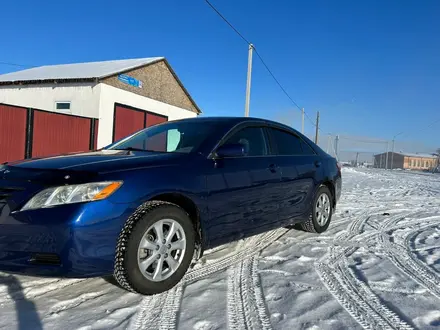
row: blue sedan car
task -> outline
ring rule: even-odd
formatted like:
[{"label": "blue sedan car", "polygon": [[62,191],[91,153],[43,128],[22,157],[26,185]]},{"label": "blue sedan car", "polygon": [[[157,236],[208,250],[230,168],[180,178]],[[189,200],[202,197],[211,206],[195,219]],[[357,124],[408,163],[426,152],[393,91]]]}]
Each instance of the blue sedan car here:
[{"label": "blue sedan car", "polygon": [[290,127],[271,121],[251,118],[210,118],[206,117],[167,122],[138,132],[99,151],[20,161],[0,166],[0,271],[46,276],[91,277],[113,274],[118,283],[128,290],[146,294],[154,294],[168,290],[178,283],[194,260],[201,257],[204,250],[280,227],[298,224],[306,231],[321,233],[327,229],[341,192],[341,172],[337,162],[306,137]]}]

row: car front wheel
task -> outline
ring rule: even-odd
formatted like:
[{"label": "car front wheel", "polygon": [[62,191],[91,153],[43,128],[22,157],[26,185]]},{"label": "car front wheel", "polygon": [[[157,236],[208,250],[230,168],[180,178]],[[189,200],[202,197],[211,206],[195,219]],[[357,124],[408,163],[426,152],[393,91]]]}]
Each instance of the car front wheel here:
[{"label": "car front wheel", "polygon": [[326,231],[330,224],[333,212],[333,208],[332,197],[330,190],[325,186],[321,186],[316,193],[312,207],[312,211],[307,221],[301,224],[302,229],[309,232],[320,233]]},{"label": "car front wheel", "polygon": [[114,277],[123,288],[146,295],[156,294],[169,290],[179,282],[186,272],[194,255],[195,241],[195,233],[193,224],[187,213],[177,205],[159,201],[152,201],[144,204],[128,219],[120,234],[116,250]]}]

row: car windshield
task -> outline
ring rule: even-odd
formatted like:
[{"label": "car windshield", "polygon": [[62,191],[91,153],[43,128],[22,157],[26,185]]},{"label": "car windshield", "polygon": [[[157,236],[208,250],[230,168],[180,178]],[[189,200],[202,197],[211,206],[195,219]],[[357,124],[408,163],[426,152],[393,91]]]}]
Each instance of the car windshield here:
[{"label": "car windshield", "polygon": [[197,152],[201,145],[209,136],[216,125],[214,122],[180,122],[176,121],[157,125],[138,132],[106,148],[109,150],[122,150],[145,151],[149,151],[169,153],[188,153]]}]

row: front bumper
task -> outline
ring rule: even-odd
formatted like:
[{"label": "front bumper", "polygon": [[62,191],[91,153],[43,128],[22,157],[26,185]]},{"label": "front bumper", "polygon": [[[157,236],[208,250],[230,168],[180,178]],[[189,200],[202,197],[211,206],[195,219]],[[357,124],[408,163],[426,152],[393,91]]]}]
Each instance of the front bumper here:
[{"label": "front bumper", "polygon": [[116,243],[123,224],[134,210],[129,204],[114,204],[107,200],[89,203],[65,205],[50,208],[18,212],[11,212],[8,203],[0,204],[0,271],[23,273],[30,275],[80,277],[102,276],[112,274],[113,269]]}]

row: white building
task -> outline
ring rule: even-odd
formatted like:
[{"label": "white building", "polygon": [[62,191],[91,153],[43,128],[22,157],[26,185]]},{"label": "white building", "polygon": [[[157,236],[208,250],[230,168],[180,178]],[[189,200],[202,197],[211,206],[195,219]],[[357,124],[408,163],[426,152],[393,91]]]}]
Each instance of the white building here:
[{"label": "white building", "polygon": [[[91,119],[91,126],[96,125],[96,131],[91,129],[89,139],[95,134],[95,147],[101,148],[124,136],[143,128],[167,120],[172,120],[197,116],[202,113],[164,57],[147,58],[46,66],[0,75],[0,131],[5,130],[11,125],[15,125],[16,120],[7,122],[10,113],[15,114],[15,107],[20,107],[23,111],[32,109]],[[34,135],[51,128],[50,127],[28,127],[28,131],[37,132],[30,136],[26,135],[25,140],[32,142]],[[24,153],[28,157],[32,156],[32,147],[24,147],[30,149]],[[32,115],[28,115],[27,125],[33,125]],[[0,148],[11,148],[11,146],[3,146],[0,141]],[[11,111],[7,115],[4,111]]]}]

